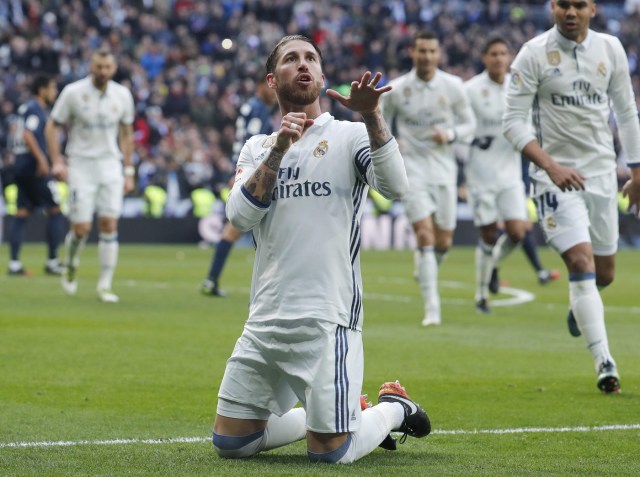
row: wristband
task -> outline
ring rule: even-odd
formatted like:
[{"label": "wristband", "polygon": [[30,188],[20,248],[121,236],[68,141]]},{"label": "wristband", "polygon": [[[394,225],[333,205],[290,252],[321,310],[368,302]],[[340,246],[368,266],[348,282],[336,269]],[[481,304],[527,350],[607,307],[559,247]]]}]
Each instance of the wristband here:
[{"label": "wristband", "polygon": [[135,174],[135,168],[132,166],[125,166],[123,169],[124,175],[127,176],[134,176]]}]

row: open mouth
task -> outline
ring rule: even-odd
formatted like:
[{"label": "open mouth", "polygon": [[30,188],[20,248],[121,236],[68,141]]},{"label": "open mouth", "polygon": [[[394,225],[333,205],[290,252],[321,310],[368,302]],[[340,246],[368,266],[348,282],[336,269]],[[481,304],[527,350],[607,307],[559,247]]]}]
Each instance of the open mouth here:
[{"label": "open mouth", "polygon": [[298,76],[296,80],[298,84],[305,85],[311,85],[313,82],[313,78],[310,74],[304,73],[299,75]]}]

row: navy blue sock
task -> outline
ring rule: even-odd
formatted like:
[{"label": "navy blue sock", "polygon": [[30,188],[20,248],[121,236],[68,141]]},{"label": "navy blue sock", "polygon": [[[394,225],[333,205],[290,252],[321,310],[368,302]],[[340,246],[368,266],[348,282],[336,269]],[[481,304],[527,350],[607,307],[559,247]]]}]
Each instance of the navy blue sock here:
[{"label": "navy blue sock", "polygon": [[537,253],[537,247],[533,235],[532,231],[527,231],[524,238],[522,242],[522,248],[532,266],[535,268],[536,272],[543,270],[542,266]]},{"label": "navy blue sock", "polygon": [[223,239],[217,244],[213,259],[210,268],[208,278],[213,281],[216,281],[220,276],[232,247],[234,243],[227,240]]},{"label": "navy blue sock", "polygon": [[25,238],[26,217],[20,217],[14,216],[13,218],[11,227],[8,236],[8,240],[10,247],[10,254],[11,260],[19,261],[19,256],[20,250]]},{"label": "navy blue sock", "polygon": [[47,220],[45,233],[48,250],[48,258],[53,259],[57,258],[57,251],[62,241],[63,235],[63,216],[61,212],[50,214]]}]

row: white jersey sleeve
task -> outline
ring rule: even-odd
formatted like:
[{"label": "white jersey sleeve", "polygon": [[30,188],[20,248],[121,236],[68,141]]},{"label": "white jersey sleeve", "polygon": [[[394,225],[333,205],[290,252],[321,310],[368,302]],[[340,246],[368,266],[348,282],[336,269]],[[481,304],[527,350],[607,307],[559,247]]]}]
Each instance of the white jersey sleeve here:
[{"label": "white jersey sleeve", "polygon": [[267,156],[275,142],[276,134],[270,136],[262,135],[253,136],[245,143],[240,152],[236,166],[235,182],[226,205],[226,213],[232,225],[240,231],[247,231],[252,229],[259,223],[269,210],[269,206],[261,203],[248,193],[244,187],[245,183],[253,174],[258,166]]},{"label": "white jersey sleeve", "polygon": [[614,60],[616,67],[613,72],[609,89],[612,107],[616,117],[621,145],[626,157],[627,164],[631,167],[640,167],[640,125],[634,92],[630,78],[628,60],[621,43],[618,38],[612,38],[612,43],[614,54]]}]

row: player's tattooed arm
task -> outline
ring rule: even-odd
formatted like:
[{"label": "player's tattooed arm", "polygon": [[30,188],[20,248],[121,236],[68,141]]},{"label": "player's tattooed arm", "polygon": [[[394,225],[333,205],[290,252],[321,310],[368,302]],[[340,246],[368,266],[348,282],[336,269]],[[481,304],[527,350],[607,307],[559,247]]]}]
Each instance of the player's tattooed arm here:
[{"label": "player's tattooed arm", "polygon": [[265,159],[258,167],[253,174],[247,181],[244,188],[257,200],[263,204],[268,206],[271,202],[273,190],[277,181],[277,176],[282,159],[286,151],[282,151],[274,147]]},{"label": "player's tattooed arm", "polygon": [[362,116],[369,136],[370,148],[372,152],[384,146],[392,137],[391,132],[379,109],[377,109],[369,113],[363,113]]}]

